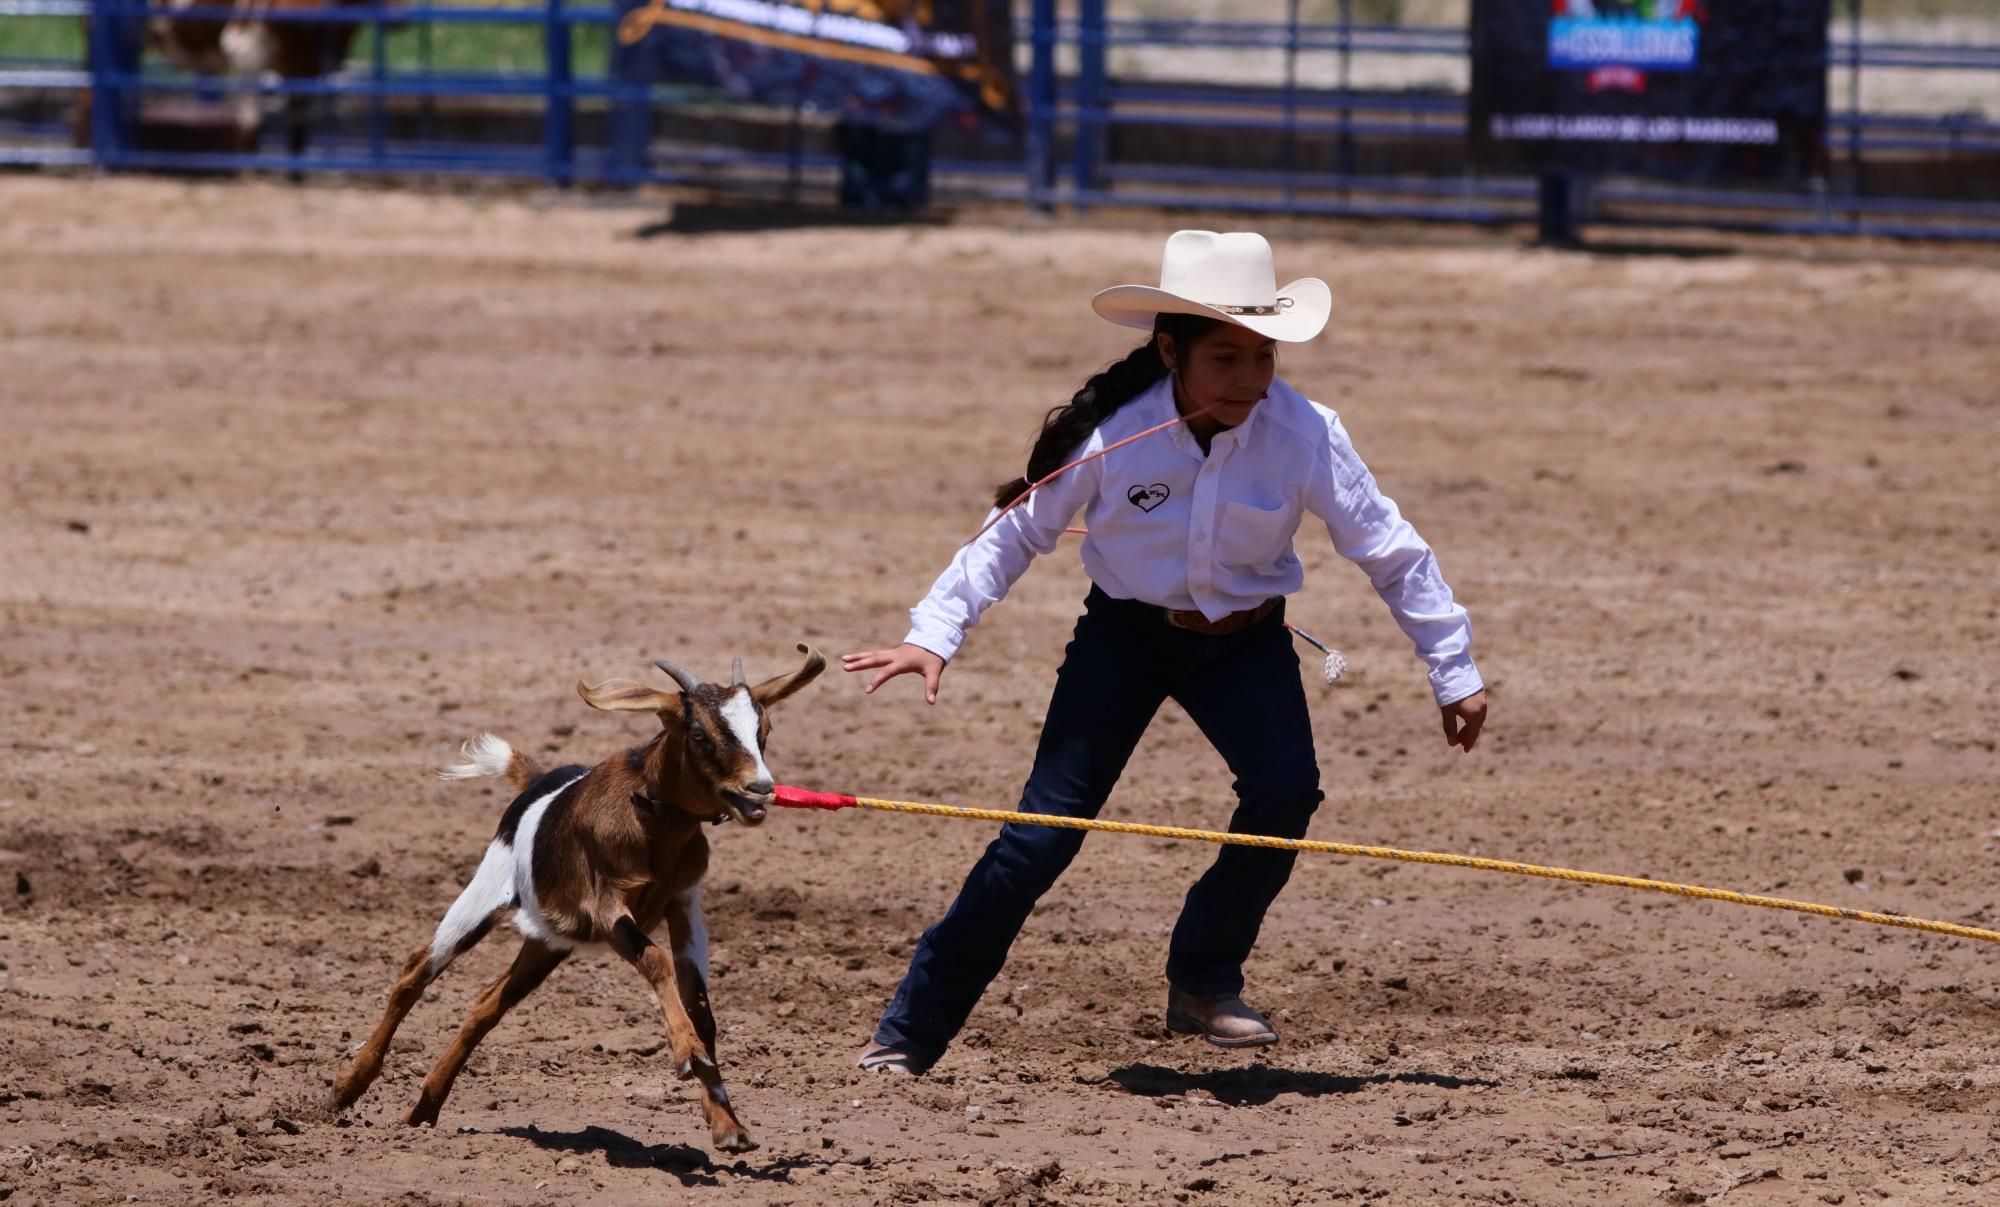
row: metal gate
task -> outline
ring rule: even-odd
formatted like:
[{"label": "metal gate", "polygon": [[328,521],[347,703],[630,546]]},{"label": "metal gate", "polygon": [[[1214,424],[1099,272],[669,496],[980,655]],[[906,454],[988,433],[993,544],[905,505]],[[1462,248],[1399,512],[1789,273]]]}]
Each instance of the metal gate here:
[{"label": "metal gate", "polygon": [[[318,78],[239,80],[191,75],[139,57],[139,30],[152,18],[228,20],[234,9],[125,0],[0,0],[0,163],[153,171],[488,175],[540,180],[556,186],[669,184],[804,201],[830,195],[839,166],[826,115],[740,104],[689,86],[627,84],[606,72],[616,8],[554,0],[458,5],[369,3],[313,10],[262,10],[268,21],[352,26],[354,49],[342,69]],[[1465,161],[1465,93],[1447,86],[1383,88],[1368,78],[1396,60],[1464,61],[1465,29],[1360,23],[1344,0],[1334,20],[1304,20],[1297,0],[1261,20],[1162,20],[1120,16],[1106,0],[1025,0],[1016,31],[1025,123],[1018,143],[940,140],[933,165],[934,194],[1071,210],[1113,205],[1493,223],[1533,221],[1538,181],[1478,173]],[[1870,73],[1905,72],[1976,83],[1967,93],[2000,99],[2000,44],[1933,44],[1871,38],[1855,1],[1831,39],[1827,175],[1798,190],[1681,187],[1641,180],[1596,180],[1582,205],[1585,222],[1939,238],[2000,239],[2000,124],[1975,103],[1946,115],[1863,108]],[[242,145],[203,145],[197,131],[171,138],[172,116],[242,110],[289,113],[293,128],[268,120]],[[1206,74],[1190,65],[1235,55],[1243,66]],[[465,46],[510,47],[483,60]],[[88,131],[74,129],[87,96]]]}]

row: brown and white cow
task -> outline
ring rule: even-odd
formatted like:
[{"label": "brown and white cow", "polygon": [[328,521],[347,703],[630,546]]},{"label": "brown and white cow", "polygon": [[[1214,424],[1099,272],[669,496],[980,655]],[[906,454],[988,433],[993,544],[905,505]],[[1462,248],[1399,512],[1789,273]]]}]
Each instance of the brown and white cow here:
[{"label": "brown and white cow", "polygon": [[[258,87],[270,81],[319,80],[341,69],[363,24],[351,21],[272,18],[272,14],[308,13],[331,8],[368,6],[374,0],[167,0],[169,11],[147,18],[141,52],[153,52],[190,71],[230,79],[235,118],[231,149],[245,154],[256,149],[267,109]],[[288,149],[294,156],[303,153],[317,96],[293,93],[283,97]],[[79,146],[89,143],[89,95],[81,99],[75,127]],[[229,9],[227,19],[212,15],[182,15],[176,10]]]}]

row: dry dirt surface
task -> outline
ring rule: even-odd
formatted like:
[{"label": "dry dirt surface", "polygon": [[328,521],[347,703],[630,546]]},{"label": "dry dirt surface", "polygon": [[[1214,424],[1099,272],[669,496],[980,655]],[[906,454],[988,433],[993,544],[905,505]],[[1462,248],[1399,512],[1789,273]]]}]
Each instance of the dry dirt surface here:
[{"label": "dry dirt surface", "polygon": [[[1037,912],[960,1044],[922,1081],[860,1074],[852,1060],[925,926],[943,910],[991,825],[874,813],[781,813],[759,830],[718,829],[707,897],[725,1076],[762,1149],[740,1159],[713,1151],[640,977],[608,954],[576,957],[484,1043],[433,1131],[402,1126],[418,1082],[518,941],[503,931],[460,962],[410,1017],[372,1094],[336,1118],[328,1087],[483,851],[507,796],[492,781],[440,784],[428,772],[451,744],[488,729],[547,760],[593,761],[647,736],[650,719],[585,710],[573,681],[640,675],[663,655],[720,676],[738,653],[757,677],[793,667],[800,639],[834,654],[886,643],[1024,453],[1037,416],[1130,342],[1085,309],[1091,290],[1153,275],[1168,216],[1039,225],[1003,212],[924,228],[648,235],[653,203],[14,176],[0,183],[0,468],[0,1201],[22,1203],[1329,1203],[1984,1203],[2000,1195],[2000,952],[1980,941],[1489,873],[1307,856],[1271,917],[1248,978],[1285,1042],[1258,1055],[1229,1054],[1163,1033],[1166,930],[1213,847],[1097,835]],[[1476,753],[1448,750],[1416,660],[1360,574],[1308,528],[1294,620],[1347,650],[1351,676],[1310,693],[1328,795],[1313,836],[1635,874],[1975,924],[2000,924],[1997,260],[1976,250],[1848,244],[1676,242],[1604,256],[1529,249],[1499,233],[1318,227],[1277,229],[1281,272],[1326,276],[1339,303],[1331,336],[1284,354],[1286,376],[1338,410],[1473,612],[1494,714]],[[837,670],[779,709],[770,760],[782,782],[882,797],[1011,806],[1085,581],[1069,548],[1044,560],[974,635],[930,708],[906,679],[870,699]],[[1171,706],[1154,724],[1106,816],[1218,828],[1232,798],[1220,761]]]}]

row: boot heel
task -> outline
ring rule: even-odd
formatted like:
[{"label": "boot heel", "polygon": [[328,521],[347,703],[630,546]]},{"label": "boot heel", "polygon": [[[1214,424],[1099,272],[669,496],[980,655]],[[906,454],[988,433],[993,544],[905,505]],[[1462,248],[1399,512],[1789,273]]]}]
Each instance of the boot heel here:
[{"label": "boot heel", "polygon": [[1202,1035],[1206,1033],[1206,1028],[1200,1020],[1187,1015],[1169,1011],[1166,1016],[1166,1028],[1170,1033],[1180,1035]]}]

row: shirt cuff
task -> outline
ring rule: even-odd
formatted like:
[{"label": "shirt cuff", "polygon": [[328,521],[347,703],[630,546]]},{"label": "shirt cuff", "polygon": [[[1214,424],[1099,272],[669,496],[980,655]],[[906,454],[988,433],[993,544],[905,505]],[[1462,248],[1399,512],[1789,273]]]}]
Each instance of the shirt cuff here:
[{"label": "shirt cuff", "polygon": [[1428,676],[1438,705],[1441,709],[1485,690],[1483,680],[1469,655],[1461,655],[1430,671]]},{"label": "shirt cuff", "polygon": [[953,658],[965,639],[965,635],[962,631],[943,623],[934,621],[918,621],[902,641],[906,644],[912,644],[936,654],[948,663]]}]

